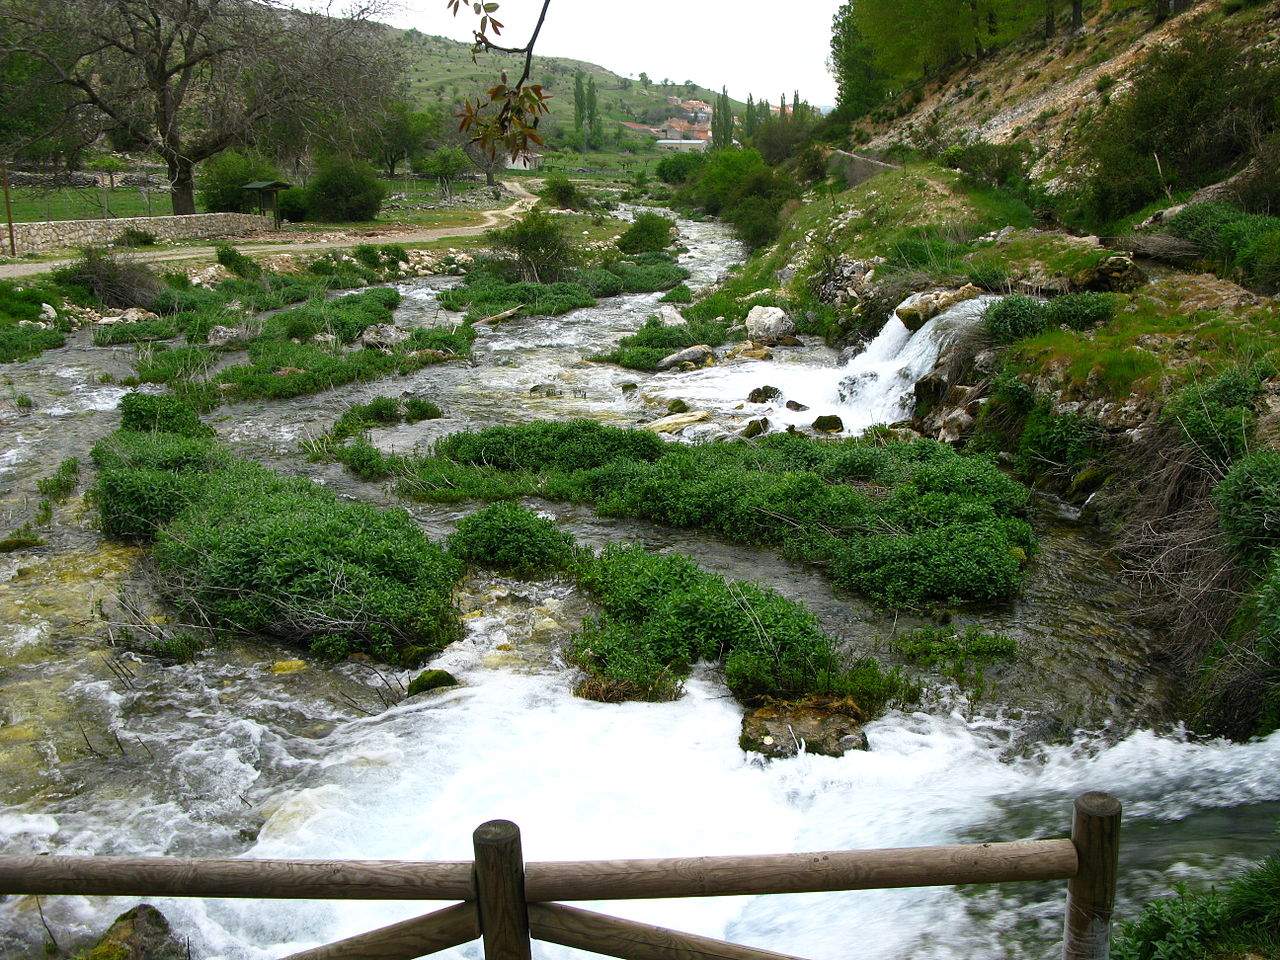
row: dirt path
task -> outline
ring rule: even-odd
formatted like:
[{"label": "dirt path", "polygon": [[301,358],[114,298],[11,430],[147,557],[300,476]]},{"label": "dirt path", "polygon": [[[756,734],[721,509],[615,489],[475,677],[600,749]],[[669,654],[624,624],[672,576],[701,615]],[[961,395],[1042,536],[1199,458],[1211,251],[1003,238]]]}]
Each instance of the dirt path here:
[{"label": "dirt path", "polygon": [[[503,181],[503,185],[515,195],[514,201],[504,208],[485,211],[482,223],[469,226],[443,227],[389,233],[370,238],[312,241],[255,243],[251,239],[238,244],[246,253],[296,253],[351,247],[363,242],[410,244],[459,237],[479,235],[503,222],[513,219],[530,208],[537,199],[520,181]],[[151,263],[213,258],[215,247],[211,244],[178,248],[157,252],[141,252],[124,255],[129,258]],[[0,279],[8,279],[48,272],[71,262],[70,257],[46,261],[0,265]]]}]

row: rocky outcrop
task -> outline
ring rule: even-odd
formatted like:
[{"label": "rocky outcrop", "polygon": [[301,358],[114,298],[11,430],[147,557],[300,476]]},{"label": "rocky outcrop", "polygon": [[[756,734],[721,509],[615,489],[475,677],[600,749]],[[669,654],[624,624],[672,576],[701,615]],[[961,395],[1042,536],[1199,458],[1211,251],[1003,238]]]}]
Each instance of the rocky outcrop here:
[{"label": "rocky outcrop", "polygon": [[918,331],[929,320],[959,303],[982,295],[983,291],[973,284],[967,284],[960,288],[951,290],[944,289],[928,291],[912,294],[896,308],[895,314],[912,333]]},{"label": "rocky outcrop", "polygon": [[1146,275],[1129,256],[1116,254],[1106,258],[1096,265],[1083,270],[1072,277],[1072,287],[1078,290],[1127,293],[1138,289],[1148,281]]},{"label": "rocky outcrop", "polygon": [[776,343],[783,338],[795,336],[795,325],[785,311],[776,306],[758,306],[752,308],[746,318],[745,324],[749,338],[756,344],[767,344]]},{"label": "rocky outcrop", "polygon": [[120,915],[93,948],[80,955],[80,960],[187,960],[188,955],[186,945],[178,940],[165,916],[153,906],[143,903]]},{"label": "rocky outcrop", "polygon": [[834,757],[843,756],[848,750],[868,750],[869,745],[863,729],[865,715],[853,700],[813,697],[801,701],[770,703],[747,712],[743,719],[739,743],[743,750],[760,753],[771,758],[793,757],[803,749],[806,753]]},{"label": "rocky outcrop", "polygon": [[898,169],[895,165],[863,155],[840,150],[833,150],[827,159],[828,173],[842,178],[847,188],[856,187],[882,172]]}]

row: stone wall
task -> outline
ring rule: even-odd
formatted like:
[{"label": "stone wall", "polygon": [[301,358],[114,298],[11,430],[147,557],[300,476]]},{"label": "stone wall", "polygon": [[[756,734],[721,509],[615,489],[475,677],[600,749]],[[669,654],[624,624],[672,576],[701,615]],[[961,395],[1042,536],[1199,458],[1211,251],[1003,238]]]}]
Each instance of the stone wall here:
[{"label": "stone wall", "polygon": [[151,234],[161,240],[207,239],[250,234],[271,229],[272,218],[251,214],[229,213],[210,213],[189,215],[20,223],[13,224],[18,254],[43,252],[51,250],[108,244],[119,238],[124,231],[131,227]]}]

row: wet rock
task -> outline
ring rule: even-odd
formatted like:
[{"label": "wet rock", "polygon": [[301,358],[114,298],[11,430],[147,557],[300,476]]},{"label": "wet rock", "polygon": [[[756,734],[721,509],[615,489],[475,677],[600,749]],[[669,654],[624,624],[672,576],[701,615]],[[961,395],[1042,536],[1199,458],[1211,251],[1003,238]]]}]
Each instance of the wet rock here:
[{"label": "wet rock", "polygon": [[440,669],[427,669],[418,674],[409,684],[407,690],[407,695],[411,697],[423,693],[438,689],[454,686],[458,684],[457,679],[448,671]]},{"label": "wet rock", "polygon": [[657,370],[661,371],[670,369],[684,363],[690,363],[696,365],[701,365],[715,356],[712,348],[706,345],[697,345],[679,351],[664,358],[657,365]]},{"label": "wet rock", "polygon": [[678,398],[670,401],[668,405],[668,414],[679,414],[689,412],[690,408],[686,402]]},{"label": "wet rock", "polygon": [[693,424],[710,419],[710,413],[706,411],[690,411],[690,412],[664,417],[646,424],[645,429],[659,433],[676,433]]},{"label": "wet rock", "polygon": [[207,343],[210,347],[219,348],[244,338],[241,330],[221,325],[215,325],[209,331],[207,337]]},{"label": "wet rock", "polygon": [[1081,271],[1072,278],[1072,286],[1078,289],[1106,292],[1131,292],[1143,286],[1147,281],[1146,275],[1129,256],[1113,255],[1105,259],[1095,266]]},{"label": "wet rock", "polygon": [[795,702],[774,702],[750,711],[743,718],[739,744],[743,750],[760,753],[771,758],[784,758],[797,755],[802,749],[809,754],[838,757],[850,750],[869,750],[869,744],[862,727],[866,717],[854,701],[845,699],[815,697]]},{"label": "wet rock", "polygon": [[954,444],[966,437],[972,432],[976,419],[964,408],[952,410],[943,420],[938,437],[942,442]]},{"label": "wet rock", "polygon": [[537,384],[530,388],[529,392],[531,396],[557,397],[561,394],[560,388],[555,383],[543,383]]},{"label": "wet rock", "polygon": [[410,335],[408,331],[398,327],[392,323],[373,325],[364,330],[359,337],[359,341],[363,346],[376,349],[390,349],[406,341]]},{"label": "wet rock", "polygon": [[41,302],[40,313],[41,320],[47,323],[51,323],[57,321],[57,310],[50,304]]},{"label": "wet rock", "polygon": [[877,371],[869,370],[844,378],[837,386],[838,395],[842,402],[850,402],[865,390],[868,385],[878,380],[880,375]]},{"label": "wet rock", "polygon": [[769,385],[754,388],[748,395],[748,402],[755,403],[767,403],[780,398],[782,394],[779,388]]},{"label": "wet rock", "polygon": [[757,418],[749,421],[747,423],[740,433],[743,438],[750,439],[764,434],[768,432],[770,424],[768,418]]},{"label": "wet rock", "polygon": [[659,307],[656,317],[661,325],[666,326],[674,326],[685,325],[687,321],[674,306],[664,304]]},{"label": "wet rock", "polygon": [[785,404],[786,409],[796,412],[804,412],[809,410],[809,406],[794,400],[788,400]]},{"label": "wet rock", "polygon": [[752,308],[746,318],[745,324],[748,336],[756,343],[776,343],[780,338],[795,335],[795,324],[781,308],[773,306],[758,306]]},{"label": "wet rock", "polygon": [[725,352],[726,359],[736,359],[765,360],[772,359],[773,354],[769,347],[762,345],[758,345],[749,340],[737,346],[731,348]]},{"label": "wet rock", "polygon": [[895,314],[912,333],[916,332],[929,320],[961,302],[980,296],[983,291],[973,284],[966,284],[959,289],[926,291],[912,294],[895,309]]},{"label": "wet rock", "polygon": [[638,384],[634,382],[624,382],[619,385],[621,392],[625,394],[635,392],[638,388]]},{"label": "wet rock", "polygon": [[275,675],[285,675],[304,671],[307,667],[306,661],[299,659],[290,659],[273,662],[271,669],[271,673]]},{"label": "wet rock", "polygon": [[838,415],[829,414],[816,417],[811,426],[816,431],[826,433],[834,433],[841,432],[844,428],[842,420]]},{"label": "wet rock", "polygon": [[187,947],[176,938],[168,921],[160,911],[149,904],[143,903],[120,915],[93,948],[80,955],[81,960],[187,960]]},{"label": "wet rock", "polygon": [[999,353],[995,350],[985,350],[976,354],[972,362],[974,370],[979,373],[986,375],[991,375],[997,372],[999,365]]},{"label": "wet rock", "polygon": [[944,376],[935,369],[914,384],[915,410],[916,416],[924,416],[944,400],[948,392],[948,385]]}]

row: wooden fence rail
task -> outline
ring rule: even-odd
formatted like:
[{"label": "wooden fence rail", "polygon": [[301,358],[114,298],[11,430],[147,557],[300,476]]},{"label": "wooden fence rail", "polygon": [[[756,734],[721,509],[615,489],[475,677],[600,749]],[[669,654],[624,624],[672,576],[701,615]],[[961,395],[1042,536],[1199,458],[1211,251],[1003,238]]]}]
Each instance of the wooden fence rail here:
[{"label": "wooden fence rail", "polygon": [[1063,960],[1107,960],[1118,865],[1120,803],[1108,794],[1088,793],[1076,799],[1071,839],[775,855],[523,863],[519,827],[505,820],[481,824],[473,836],[474,861],[434,862],[138,858],[114,857],[0,856],[0,894],[57,894],[231,898],[462,901],[444,909],[294,955],[289,960],[410,960],[482,938],[487,960],[531,960],[530,940],[537,939],[631,960],[784,960],[783,955],[638,923],[563,905],[557,901],[608,900],[774,894],[1006,882],[1068,880]]}]

